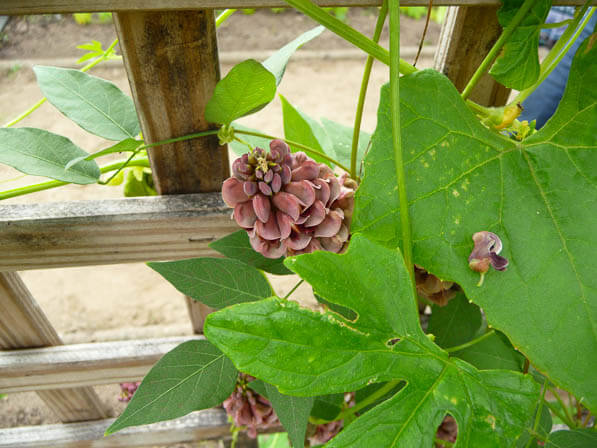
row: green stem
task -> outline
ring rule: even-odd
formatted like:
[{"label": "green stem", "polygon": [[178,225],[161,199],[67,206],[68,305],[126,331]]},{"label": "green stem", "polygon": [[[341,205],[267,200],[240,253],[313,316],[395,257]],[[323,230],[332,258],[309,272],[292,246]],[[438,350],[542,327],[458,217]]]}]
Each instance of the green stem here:
[{"label": "green stem", "polygon": [[[545,401],[544,399],[547,388],[547,383],[548,381],[546,377],[543,386],[541,396],[538,407],[536,413],[534,423],[531,434],[536,434],[537,430],[540,420],[542,412],[543,404]],[[526,448],[530,448],[533,441],[533,437],[530,438],[525,447]]]},{"label": "green stem", "polygon": [[283,299],[285,300],[289,298],[292,293],[305,281],[302,278],[284,297]]},{"label": "green stem", "polygon": [[[47,100],[44,96],[32,106],[24,112],[12,120],[7,123],[2,126],[4,127],[11,127],[13,126],[27,117],[44,104]],[[118,38],[112,42],[112,43],[104,52],[101,56],[96,59],[80,69],[80,71],[85,72],[89,70],[97,65],[102,62],[108,59],[113,49],[118,42]]]},{"label": "green stem", "polygon": [[495,333],[495,330],[491,330],[486,333],[474,339],[463,344],[445,349],[446,352],[451,353],[462,350],[478,343],[486,339],[491,336]]},{"label": "green stem", "polygon": [[359,402],[352,407],[347,409],[339,414],[335,420],[340,420],[350,415],[352,415],[369,406],[377,401],[387,394],[399,385],[401,381],[395,380],[387,383],[368,396],[363,400]]},{"label": "green stem", "polygon": [[572,429],[576,428],[576,425],[573,418],[571,416],[568,408],[563,401],[560,396],[559,393],[554,387],[548,386],[548,387],[552,393],[554,395],[560,406],[563,410],[566,416],[565,423]]},{"label": "green stem", "polygon": [[573,20],[574,19],[569,19],[560,22],[552,23],[546,23],[542,24],[540,28],[543,29],[549,29],[558,28],[572,24]]},{"label": "green stem", "polygon": [[[382,47],[353,28],[328,13],[322,8],[314,4],[308,0],[284,0],[290,5],[313,19],[341,37],[364,51],[375,58],[387,65],[390,65],[390,56],[387,50]],[[417,71],[416,67],[399,58],[399,64],[400,72],[404,74],[409,74]]]},{"label": "green stem", "polygon": [[[360,134],[364,105],[366,95],[373,63],[374,59],[372,55],[368,55],[366,60],[364,72],[359,95],[353,131],[350,174],[353,179],[357,178],[356,168]],[[387,0],[384,1],[380,10],[373,37],[373,42],[377,43],[380,37],[388,10]]]},{"label": "green stem", "polygon": [[509,25],[505,28],[500,36],[471,78],[460,96],[464,99],[468,98],[476,84],[485,73],[489,67],[494,61],[502,47],[509,39],[515,30],[528,13],[528,12],[537,0],[525,0],[525,1],[512,20]]},{"label": "green stem", "polygon": [[241,134],[254,136],[272,140],[277,139],[285,141],[289,145],[317,155],[322,158],[336,165],[348,173],[350,172],[350,169],[334,159],[319,151],[315,149],[299,143],[290,140],[256,132],[249,131],[237,129],[233,131],[238,134]]},{"label": "green stem", "polygon": [[220,26],[223,23],[233,14],[238,10],[236,9],[225,9],[216,19],[216,28]]},{"label": "green stem", "polygon": [[[592,16],[595,12],[595,8],[592,8],[574,34],[566,43],[559,53],[557,53],[557,57],[553,58],[549,61],[547,61],[547,57],[541,65],[540,75],[537,81],[530,87],[520,92],[514,100],[515,103],[521,103],[544,81],[560,62],[561,60],[566,54],[577,39]],[[562,36],[558,42],[562,41],[564,36]],[[552,49],[552,51],[555,49],[555,45]],[[552,54],[551,51],[548,57]]]},{"label": "green stem", "polygon": [[[0,192],[0,200],[7,199],[58,187],[70,184],[71,183],[57,180],[53,180],[45,182]],[[99,168],[102,174],[118,169],[126,163],[125,159]],[[127,166],[136,166],[149,167],[149,161],[145,158],[130,161]]]},{"label": "green stem", "polygon": [[572,429],[574,426],[571,421],[568,420],[566,416],[561,413],[555,405],[546,400],[545,399],[545,403],[554,414],[568,426]]},{"label": "green stem", "polygon": [[[400,53],[400,17],[399,0],[392,0],[389,10],[390,20],[390,79],[391,101],[392,129],[392,136],[399,201],[402,236],[402,250],[406,266],[412,279],[414,289],[414,268],[412,252],[412,241],[405,173],[402,150],[400,111],[399,67]],[[415,290],[415,302],[417,296]]]}]

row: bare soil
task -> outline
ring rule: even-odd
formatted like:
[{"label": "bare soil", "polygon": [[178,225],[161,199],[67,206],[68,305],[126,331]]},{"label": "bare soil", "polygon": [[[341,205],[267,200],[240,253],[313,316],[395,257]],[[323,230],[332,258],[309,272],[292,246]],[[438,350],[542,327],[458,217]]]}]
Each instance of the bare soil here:
[{"label": "bare soil", "polygon": [[[23,279],[65,342],[70,343],[192,334],[184,300],[179,293],[144,264],[119,265],[21,272]],[[291,61],[279,92],[303,111],[316,118],[326,116],[346,125],[352,125],[362,73],[362,60],[303,60]],[[6,37],[0,49],[0,59],[27,59],[77,56],[74,45],[95,39],[107,44],[116,37],[113,28],[105,25],[79,26],[68,17],[45,16],[40,18],[14,18],[4,30]],[[275,15],[267,10],[251,15],[235,14],[218,32],[220,51],[249,51],[278,48],[315,24],[293,11]],[[34,104],[41,96],[30,69],[15,69],[0,74],[0,123],[4,123]],[[0,428],[18,426],[57,423],[57,419],[35,393],[17,393],[0,399]],[[105,141],[86,133],[64,117],[48,103],[18,125],[40,127],[66,136],[91,153],[107,145]],[[72,185],[9,200],[4,203],[28,203],[122,197],[120,187],[84,186]],[[374,130],[380,86],[387,81],[387,67],[375,63],[364,113],[363,129]],[[244,120],[244,124],[274,135],[283,135],[280,103],[278,99],[259,113]],[[0,189],[4,190],[34,183],[43,179],[25,176],[9,167],[0,166]],[[369,9],[356,9],[349,14],[348,22],[369,36],[372,32],[375,18]],[[404,45],[417,45],[425,22],[403,18],[402,40]],[[117,416],[123,410],[123,404],[118,402],[119,385],[106,385],[95,388]],[[130,95],[126,74],[122,68],[98,68],[93,74],[111,80]],[[327,32],[306,47],[312,49],[347,48],[349,45]],[[273,285],[279,294],[285,294],[295,284],[296,278],[272,278]],[[436,42],[440,26],[432,22],[428,36],[429,42]],[[292,297],[311,297],[310,288],[302,286]],[[431,60],[423,60],[418,66],[430,66]],[[224,65],[221,73],[226,73],[232,66]]]}]

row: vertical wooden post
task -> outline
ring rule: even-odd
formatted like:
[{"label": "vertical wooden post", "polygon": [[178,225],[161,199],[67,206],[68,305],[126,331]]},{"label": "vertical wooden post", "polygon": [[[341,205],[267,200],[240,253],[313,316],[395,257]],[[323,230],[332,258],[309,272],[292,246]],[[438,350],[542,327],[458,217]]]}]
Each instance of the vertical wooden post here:
[{"label": "vertical wooden post", "polygon": [[[210,128],[204,116],[204,109],[220,76],[215,24],[213,9],[169,12],[124,12],[113,15],[127,72],[145,141],[149,143],[206,130]],[[229,176],[229,165],[226,147],[219,145],[216,135],[148,149],[156,190],[161,194],[175,194],[220,191],[222,182]],[[205,307],[187,298],[194,330],[200,332],[206,312]]]},{"label": "vertical wooden post", "polygon": [[[0,349],[9,349],[61,345],[62,341],[16,272],[0,272]],[[91,387],[80,387],[69,389],[51,390],[37,392],[40,397],[57,415],[64,422],[70,422],[99,419],[108,417],[108,411]]]},{"label": "vertical wooden post", "polygon": [[[463,90],[468,81],[489,51],[501,33],[502,29],[497,19],[497,6],[468,6],[466,7],[450,7],[441,31],[438,47],[435,58],[435,68],[446,75],[455,85],[459,91]],[[477,84],[470,97],[474,101],[485,106],[500,106],[506,104],[510,90],[495,82],[491,76],[485,74]]]}]

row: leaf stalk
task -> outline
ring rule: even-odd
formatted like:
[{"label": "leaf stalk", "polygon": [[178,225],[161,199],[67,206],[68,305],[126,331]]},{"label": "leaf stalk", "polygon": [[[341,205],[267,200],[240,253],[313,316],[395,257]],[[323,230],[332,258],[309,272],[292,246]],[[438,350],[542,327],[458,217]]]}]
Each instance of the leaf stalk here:
[{"label": "leaf stalk", "polygon": [[494,334],[496,330],[490,330],[482,335],[463,344],[445,349],[444,350],[449,353],[451,353],[459,351],[469,347],[478,343],[488,338]]}]

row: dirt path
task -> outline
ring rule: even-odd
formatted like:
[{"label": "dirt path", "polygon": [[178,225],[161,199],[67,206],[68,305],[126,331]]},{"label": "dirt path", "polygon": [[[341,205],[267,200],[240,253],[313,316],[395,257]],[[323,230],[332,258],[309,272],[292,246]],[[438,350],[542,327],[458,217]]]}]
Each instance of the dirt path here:
[{"label": "dirt path", "polygon": [[[22,272],[22,277],[66,343],[190,334],[191,330],[183,297],[144,264],[121,265]],[[293,104],[314,118],[327,117],[346,125],[352,124],[362,72],[362,59],[313,61],[303,60],[290,63],[279,91]],[[236,15],[220,33],[220,50],[251,50],[278,47],[313,25],[310,21],[292,13],[277,15],[267,13],[250,16]],[[4,123],[26,109],[41,97],[32,72],[28,68],[7,73],[0,77],[0,123]],[[34,393],[11,394],[0,401],[0,428],[58,422]],[[20,125],[39,127],[67,136],[90,153],[104,146],[105,142],[82,131],[65,118],[47,103]],[[45,35],[32,33],[33,41],[13,39],[13,46],[6,46],[0,50],[0,58],[19,57],[31,58],[73,56],[72,51],[63,52],[65,45],[52,42],[56,27],[50,21]],[[69,186],[9,200],[4,203],[25,203],[122,197],[120,187],[85,186]],[[280,103],[278,99],[259,113],[244,120],[244,124],[274,135],[283,135]],[[363,129],[370,131],[374,130],[380,86],[387,81],[387,67],[375,64],[364,114]],[[36,182],[35,178],[29,176],[14,180],[21,173],[0,165],[0,189],[7,189]],[[119,389],[117,385],[96,387],[100,396],[118,414],[124,407],[117,399]],[[114,82],[128,93],[128,83],[123,68],[99,69],[93,73]],[[324,48],[343,48],[344,44],[331,35],[310,45],[311,49]],[[348,20],[355,21],[366,32],[375,19],[362,11]],[[294,285],[295,279],[274,278],[274,286],[280,294],[284,294]],[[97,26],[91,34],[70,39],[78,42],[97,38]],[[257,38],[252,30],[267,29],[271,39]],[[418,36],[423,23],[418,21],[416,28],[402,35]],[[296,297],[309,295],[308,288],[295,292]],[[293,23],[292,37],[284,33]],[[423,60],[421,66],[430,66],[431,60]],[[224,65],[221,72],[226,73],[232,66]],[[88,29],[75,26],[78,32]],[[418,39],[410,38],[412,46]],[[101,36],[109,42],[111,36]],[[40,32],[41,26],[31,28]]]}]

